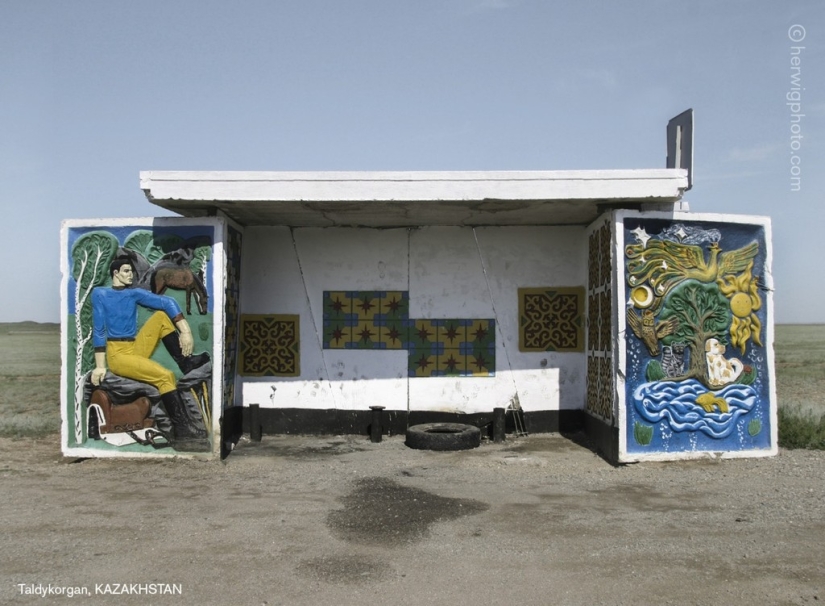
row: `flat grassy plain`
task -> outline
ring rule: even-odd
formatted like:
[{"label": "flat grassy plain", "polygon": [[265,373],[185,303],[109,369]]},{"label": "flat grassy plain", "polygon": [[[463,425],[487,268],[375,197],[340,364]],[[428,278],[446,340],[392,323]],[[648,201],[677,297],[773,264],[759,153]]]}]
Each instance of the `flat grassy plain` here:
[{"label": "flat grassy plain", "polygon": [[[17,323],[0,323],[0,437],[37,437],[59,432],[61,420],[60,411],[60,343],[59,324]],[[777,325],[775,346],[776,380],[780,419],[780,445],[788,447],[806,447],[825,448],[825,325]]]},{"label": "flat grassy plain", "polygon": [[9,437],[19,436],[34,437],[59,432],[61,420],[60,407],[60,328],[58,324],[42,324],[31,322],[16,323],[0,323],[0,436]]},{"label": "flat grassy plain", "polygon": [[788,448],[810,448],[825,450],[825,325],[777,325],[776,329],[775,352],[779,426],[779,445]]}]

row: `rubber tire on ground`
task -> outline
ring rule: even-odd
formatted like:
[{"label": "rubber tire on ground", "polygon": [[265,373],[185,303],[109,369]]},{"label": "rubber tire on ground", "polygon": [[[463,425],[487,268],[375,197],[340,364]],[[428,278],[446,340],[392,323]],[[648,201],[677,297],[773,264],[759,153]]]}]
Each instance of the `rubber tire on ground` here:
[{"label": "rubber tire on ground", "polygon": [[406,432],[406,444],[409,448],[442,451],[451,451],[475,448],[480,445],[481,435],[479,428],[469,425],[454,423],[429,423],[410,426]]}]

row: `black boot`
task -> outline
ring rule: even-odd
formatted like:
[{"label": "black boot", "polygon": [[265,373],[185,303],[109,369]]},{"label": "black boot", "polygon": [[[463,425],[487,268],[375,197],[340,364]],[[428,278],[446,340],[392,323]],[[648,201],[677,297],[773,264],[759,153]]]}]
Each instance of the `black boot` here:
[{"label": "black boot", "polygon": [[161,400],[172,425],[173,439],[172,443],[175,450],[194,451],[210,451],[211,446],[207,438],[207,432],[196,425],[189,417],[185,403],[179,391],[175,390],[161,395]]},{"label": "black boot", "polygon": [[186,375],[193,370],[204,365],[210,361],[210,357],[208,353],[204,352],[196,355],[184,356],[181,349],[179,337],[177,333],[171,333],[162,338],[162,341],[167,350],[179,367],[182,373]]}]

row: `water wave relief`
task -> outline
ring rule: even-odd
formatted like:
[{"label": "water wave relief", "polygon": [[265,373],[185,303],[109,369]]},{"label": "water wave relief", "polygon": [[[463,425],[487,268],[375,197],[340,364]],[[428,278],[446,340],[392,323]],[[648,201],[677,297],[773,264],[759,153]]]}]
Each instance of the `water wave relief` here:
[{"label": "water wave relief", "polygon": [[716,410],[707,413],[696,401],[697,397],[707,392],[707,388],[693,378],[680,383],[663,381],[643,383],[633,393],[635,410],[648,422],[655,423],[666,419],[673,432],[700,431],[714,438],[727,438],[734,430],[738,419],[752,411],[756,403],[757,393],[751,386],[733,384],[713,393],[727,401],[729,409],[726,413]]}]

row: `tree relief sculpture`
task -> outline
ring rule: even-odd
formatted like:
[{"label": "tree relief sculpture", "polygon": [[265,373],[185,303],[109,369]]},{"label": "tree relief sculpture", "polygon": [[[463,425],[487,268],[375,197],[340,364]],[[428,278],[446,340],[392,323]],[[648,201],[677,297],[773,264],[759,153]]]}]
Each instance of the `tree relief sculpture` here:
[{"label": "tree relief sculpture", "polygon": [[[765,448],[769,439],[763,427],[768,417],[767,373],[763,339],[764,307],[756,268],[764,261],[764,237],[759,226],[737,227],[639,222],[633,229],[626,225],[625,269],[628,297],[626,304],[628,380],[628,398],[633,424],[628,424],[628,447],[674,450],[697,450]],[[720,439],[729,443],[720,448]]]}]

